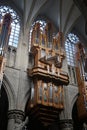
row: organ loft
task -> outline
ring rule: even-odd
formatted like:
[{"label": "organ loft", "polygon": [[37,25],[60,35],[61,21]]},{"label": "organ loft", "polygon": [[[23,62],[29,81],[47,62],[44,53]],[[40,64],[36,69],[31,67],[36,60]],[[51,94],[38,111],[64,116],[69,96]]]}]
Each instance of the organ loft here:
[{"label": "organ loft", "polygon": [[64,109],[64,84],[67,88],[67,86],[69,82],[68,72],[67,74],[66,71],[62,70],[63,62],[63,61],[65,57],[65,52],[63,48],[63,36],[61,32],[58,33],[58,36],[53,36],[53,29],[51,23],[47,23],[47,24],[42,31],[40,27],[41,26],[40,23],[35,23],[35,24],[32,31],[31,37],[31,41],[30,58],[31,64],[28,69],[27,71],[32,83],[31,84],[31,95],[29,103],[28,101],[28,105],[27,109],[29,112],[29,114],[32,118],[40,120],[42,124],[46,126],[51,124],[57,120],[58,118],[59,113]]}]

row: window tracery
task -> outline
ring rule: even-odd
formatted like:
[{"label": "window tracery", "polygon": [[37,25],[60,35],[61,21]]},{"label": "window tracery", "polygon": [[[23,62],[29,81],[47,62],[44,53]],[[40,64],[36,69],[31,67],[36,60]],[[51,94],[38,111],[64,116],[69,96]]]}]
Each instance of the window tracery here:
[{"label": "window tracery", "polygon": [[68,65],[72,66],[76,66],[76,59],[75,58],[76,48],[75,44],[80,41],[79,40],[79,39],[75,34],[71,33],[70,34],[69,33],[65,42],[66,55],[67,59]]},{"label": "window tracery", "polygon": [[12,17],[11,29],[11,33],[9,39],[8,45],[12,46],[17,48],[19,38],[20,28],[20,19],[16,12],[10,7],[8,6],[0,6],[0,24],[2,21],[3,17],[6,13],[10,13]]},{"label": "window tracery", "polygon": [[70,80],[70,84],[72,84],[76,85],[77,83],[76,76],[76,72],[75,67],[77,66],[76,57],[76,52],[77,50],[76,43],[80,42],[79,41],[79,39],[75,34],[71,33],[70,34],[69,33],[65,42],[65,46],[66,54],[68,65],[69,76]]}]

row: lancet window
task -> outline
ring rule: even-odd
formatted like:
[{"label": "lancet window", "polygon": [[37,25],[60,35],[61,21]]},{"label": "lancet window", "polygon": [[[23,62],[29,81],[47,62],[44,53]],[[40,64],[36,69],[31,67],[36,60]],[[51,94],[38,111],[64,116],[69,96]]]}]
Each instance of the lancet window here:
[{"label": "lancet window", "polygon": [[72,66],[76,66],[76,60],[75,58],[76,54],[75,56],[76,50],[76,46],[75,45],[78,41],[79,43],[79,39],[75,34],[71,33],[70,34],[69,33],[65,42],[65,46],[67,59],[68,65]]},{"label": "lancet window", "polygon": [[68,68],[70,80],[70,84],[77,84],[76,75],[76,71],[75,67],[77,66],[76,59],[76,50],[77,52],[76,43],[80,42],[79,41],[79,39],[75,34],[71,33],[70,34],[69,33],[65,42],[65,47],[67,60],[68,64]]},{"label": "lancet window", "polygon": [[9,46],[12,46],[17,48],[18,43],[19,39],[20,29],[20,19],[16,12],[10,7],[8,6],[0,6],[0,24],[2,21],[3,17],[6,13],[10,13],[12,18],[11,29],[10,35],[8,43]]}]

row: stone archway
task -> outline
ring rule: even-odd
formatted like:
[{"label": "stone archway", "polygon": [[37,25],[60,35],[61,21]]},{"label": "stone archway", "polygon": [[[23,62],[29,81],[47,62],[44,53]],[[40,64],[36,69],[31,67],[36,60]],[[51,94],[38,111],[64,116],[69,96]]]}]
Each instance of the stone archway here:
[{"label": "stone archway", "polygon": [[12,86],[9,81],[7,77],[4,75],[3,82],[2,83],[1,90],[0,105],[0,130],[7,130],[8,122],[8,111],[16,108],[14,107],[16,106],[15,103],[16,100],[15,99],[16,97],[13,89]]},{"label": "stone archway", "polygon": [[8,109],[9,110],[16,108],[15,107],[15,103],[16,105],[15,100],[16,102],[16,97],[13,89],[12,86],[6,76],[4,74],[3,82],[3,86],[6,92],[8,99],[9,104]]},{"label": "stone archway", "polygon": [[82,124],[83,123],[79,122],[78,114],[77,105],[77,100],[74,104],[72,111],[72,115],[73,123],[73,130],[82,130]]}]

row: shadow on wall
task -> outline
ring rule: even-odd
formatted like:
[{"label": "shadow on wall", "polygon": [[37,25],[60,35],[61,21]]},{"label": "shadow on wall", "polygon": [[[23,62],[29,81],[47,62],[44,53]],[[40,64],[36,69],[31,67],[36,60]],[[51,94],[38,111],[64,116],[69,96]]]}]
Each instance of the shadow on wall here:
[{"label": "shadow on wall", "polygon": [[60,129],[58,125],[59,124],[55,122],[55,123],[50,126],[45,126],[38,120],[33,120],[32,117],[29,116],[29,122],[27,126],[27,130],[60,130]]},{"label": "shadow on wall", "polygon": [[73,128],[74,126],[73,130],[83,130],[82,125],[83,127],[82,122],[79,121],[77,108],[77,104],[76,101],[73,107],[72,114],[73,124]]},{"label": "shadow on wall", "polygon": [[8,106],[8,100],[7,95],[3,86],[1,87],[1,91],[0,104],[0,130],[7,130],[7,126],[8,118],[7,120],[8,116],[7,118]]}]

